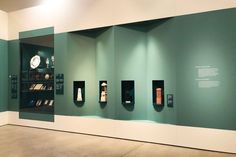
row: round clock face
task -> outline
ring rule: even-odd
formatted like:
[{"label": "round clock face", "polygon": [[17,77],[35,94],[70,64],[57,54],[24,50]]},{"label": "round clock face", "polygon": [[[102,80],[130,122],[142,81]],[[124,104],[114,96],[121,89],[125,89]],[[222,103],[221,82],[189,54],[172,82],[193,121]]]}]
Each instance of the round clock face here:
[{"label": "round clock face", "polygon": [[40,61],[40,56],[38,55],[36,55],[32,57],[30,61],[30,67],[33,69],[37,68],[40,64],[41,60]]}]

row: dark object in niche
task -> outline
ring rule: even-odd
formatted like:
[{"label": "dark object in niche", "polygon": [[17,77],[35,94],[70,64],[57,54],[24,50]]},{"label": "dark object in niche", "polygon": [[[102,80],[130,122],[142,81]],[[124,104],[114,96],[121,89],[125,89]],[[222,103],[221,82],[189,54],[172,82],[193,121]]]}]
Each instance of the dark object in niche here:
[{"label": "dark object in niche", "polygon": [[132,102],[132,97],[130,93],[131,92],[127,90],[126,92],[125,90],[125,103],[128,104]]},{"label": "dark object in niche", "polygon": [[122,104],[134,104],[135,102],[135,98],[134,94],[135,96],[134,89],[134,81],[132,80],[128,80],[130,81],[122,81],[121,84],[121,90],[122,94],[121,92],[122,98]]},{"label": "dark object in niche", "polygon": [[30,100],[30,102],[29,102],[27,107],[34,107],[36,102],[35,100]]}]

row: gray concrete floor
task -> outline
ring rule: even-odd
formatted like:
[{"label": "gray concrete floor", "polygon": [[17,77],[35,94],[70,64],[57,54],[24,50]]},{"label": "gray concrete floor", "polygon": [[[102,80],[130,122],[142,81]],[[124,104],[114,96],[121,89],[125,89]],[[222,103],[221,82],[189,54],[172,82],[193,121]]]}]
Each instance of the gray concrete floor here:
[{"label": "gray concrete floor", "polygon": [[138,142],[132,141],[101,137],[70,133],[25,127],[8,125],[0,127],[0,157],[236,157],[236,155],[212,152],[199,150],[176,147],[163,145]]}]

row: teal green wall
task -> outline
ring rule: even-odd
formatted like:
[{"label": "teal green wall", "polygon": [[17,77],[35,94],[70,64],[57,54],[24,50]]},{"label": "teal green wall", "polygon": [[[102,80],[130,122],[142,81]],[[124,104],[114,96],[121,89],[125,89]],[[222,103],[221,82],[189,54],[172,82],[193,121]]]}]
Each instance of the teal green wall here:
[{"label": "teal green wall", "polygon": [[[93,104],[97,103],[96,99],[92,99],[96,95],[95,90],[96,86],[95,77],[95,40],[91,38],[71,33],[67,33],[67,47],[66,56],[60,64],[65,67],[65,71],[60,71],[65,75],[65,96],[57,96],[65,98],[56,105],[56,114],[83,115],[93,115],[96,110],[96,106]],[[83,106],[75,105],[73,101],[73,81],[85,81],[85,102]],[[56,67],[57,71],[61,70],[57,68],[57,62]],[[58,46],[57,42],[55,45]]]},{"label": "teal green wall", "polygon": [[20,86],[19,82],[20,66],[20,53],[19,40],[10,40],[12,41],[8,41],[8,74],[11,75],[17,75],[18,77],[18,95],[17,99],[12,99],[11,97],[10,84],[9,84],[8,101],[8,110],[11,111],[19,111],[19,97],[20,99],[19,90]]},{"label": "teal green wall", "polygon": [[[95,97],[96,101],[95,105],[99,108],[96,110],[96,114],[103,117],[111,118],[115,118],[116,112],[116,102],[115,100],[116,96],[115,75],[116,74],[115,69],[115,46],[114,39],[115,41],[114,34],[114,28],[111,28],[107,30],[102,34],[96,38],[96,54],[95,58],[96,74],[96,81],[95,88],[96,86]],[[102,80],[107,80],[108,88],[108,93],[107,98],[108,96],[107,104],[100,104],[98,103],[99,99],[99,81],[101,81]]]},{"label": "teal green wall", "polygon": [[32,31],[32,30],[21,32],[19,33],[19,37],[20,39],[27,38],[35,37],[39,36],[43,36],[52,34],[54,31],[54,27],[46,27],[48,28],[44,28],[35,30]]},{"label": "teal green wall", "polygon": [[[178,124],[183,125],[197,126],[213,128],[229,129],[236,130],[236,125],[235,121],[236,117],[235,111],[236,109],[234,98],[236,95],[235,83],[236,77],[235,65],[236,55],[235,51],[236,47],[235,40],[236,42],[236,21],[232,19],[236,16],[236,9],[230,9],[228,10],[218,11],[174,18],[171,25],[175,32],[171,37],[174,37],[178,45],[176,50],[177,72],[176,78],[177,82],[177,96],[178,118]],[[195,66],[199,65],[208,65],[219,69],[219,75],[213,78],[221,83],[219,87],[211,88],[198,88],[197,83],[195,80],[197,72]]]},{"label": "teal green wall", "polygon": [[[190,126],[236,130],[236,123],[233,121],[236,119],[234,98],[236,93],[236,88],[233,86],[236,79],[235,65],[236,55],[235,51],[236,47],[236,21],[232,19],[236,16],[236,9],[225,10],[175,17],[160,23],[154,28],[148,31],[143,31],[146,29],[133,29],[121,26],[114,26],[108,29],[100,35],[91,37],[82,35],[79,32],[55,34],[55,73],[63,73],[65,78],[64,95],[55,95],[55,114],[59,115],[78,116],[92,116],[115,119],[128,120],[148,120],[156,122]],[[218,69],[219,75],[212,78],[220,83],[218,87],[208,88],[199,88],[197,78],[198,73],[196,66],[210,66]],[[133,110],[129,110],[121,104],[121,80],[135,80],[135,102]],[[152,80],[165,80],[165,103],[164,107],[158,109],[153,106],[152,99]],[[9,41],[9,74],[18,74],[19,70],[11,62],[18,63],[19,59],[18,48],[18,41]],[[76,105],[73,101],[73,81],[85,81],[85,103],[82,105]],[[108,103],[103,107],[99,102],[99,92],[98,82],[101,80],[108,80]],[[167,107],[166,94],[174,94],[174,107]],[[9,99],[9,110],[18,110],[17,100],[13,100]]]},{"label": "teal green wall", "polygon": [[[177,106],[180,105],[176,103],[177,97],[176,85],[178,84],[176,80],[176,76],[178,67],[176,59],[177,54],[176,51],[178,48],[176,43],[175,30],[173,30],[172,20],[168,20],[147,33],[147,48],[146,55],[147,61],[146,59],[147,65],[146,69],[147,77],[147,86],[146,90],[147,94],[147,119],[152,120],[163,123],[167,123],[176,124],[177,120]],[[165,93],[164,97],[165,103],[164,108],[156,109],[152,104],[152,80],[164,80],[164,93]],[[167,107],[167,94],[174,94],[174,107]]]},{"label": "teal green wall", "polygon": [[[55,35],[55,45],[56,73],[64,73],[65,77],[65,86],[64,84],[65,91],[65,95],[56,95],[56,99],[55,114],[66,115],[96,116],[101,117],[114,118],[115,112],[115,95],[113,91],[115,91],[114,84],[114,37],[113,28],[105,32],[97,38],[93,38],[85,36],[80,35],[75,33],[64,33]],[[85,103],[81,105],[76,105],[73,101],[73,81],[85,81]],[[108,80],[108,95],[109,99],[107,104],[105,108],[99,102],[98,84],[99,80]]]},{"label": "teal green wall", "polygon": [[8,100],[7,96],[8,96],[8,64],[8,56],[7,54],[8,50],[7,41],[1,40],[0,38],[0,112],[7,111]]},{"label": "teal green wall", "polygon": [[[116,118],[119,119],[129,120],[136,119],[146,119],[147,113],[147,96],[146,89],[147,87],[146,80],[146,37],[145,33],[117,26],[115,29],[115,62],[116,68],[115,66],[116,97]],[[133,110],[129,110],[129,106],[122,105],[121,100],[121,80],[135,80],[135,103],[133,107]]]}]

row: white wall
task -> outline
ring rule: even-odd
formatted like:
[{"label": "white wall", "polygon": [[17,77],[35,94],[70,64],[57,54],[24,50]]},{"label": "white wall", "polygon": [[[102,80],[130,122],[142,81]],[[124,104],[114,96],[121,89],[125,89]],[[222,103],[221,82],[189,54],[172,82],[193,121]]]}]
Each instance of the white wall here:
[{"label": "white wall", "polygon": [[7,13],[0,10],[0,39],[2,39],[7,40],[8,38],[8,14]]},{"label": "white wall", "polygon": [[150,142],[166,144],[194,148],[233,153],[236,153],[235,140],[236,142],[236,131],[202,128],[193,127],[179,126],[167,124],[161,124],[145,121],[126,121],[106,119],[101,119],[88,117],[66,116],[55,115],[55,122],[47,122],[19,119],[19,112],[8,112],[9,116],[9,124],[13,124],[26,126],[37,127],[66,131],[82,133],[98,135],[127,139]]},{"label": "white wall", "polygon": [[0,112],[0,126],[8,124],[8,112]]},{"label": "white wall", "polygon": [[196,0],[131,0],[64,0],[56,0],[56,3],[47,4],[18,11],[9,13],[9,39],[18,39],[18,32],[29,30],[46,27],[53,26],[55,27],[55,32],[57,33],[75,30],[105,26],[131,22],[160,18],[173,16],[193,13],[226,8],[236,7],[236,0],[214,0],[214,2],[211,0],[206,0],[202,1]]},{"label": "white wall", "polygon": [[[56,5],[52,6],[48,5],[43,5],[9,13],[8,15],[9,19],[9,39],[18,39],[18,32],[53,26],[55,27],[55,33],[105,26],[159,18],[194,13],[227,8],[236,7],[236,0],[230,0],[205,0],[203,1],[195,0],[114,0],[56,0]],[[100,135],[123,138],[146,141],[184,146],[196,148],[236,153],[235,140],[236,142],[236,132],[232,131],[213,129],[187,127],[164,124],[158,124],[127,121],[118,121],[106,119],[95,119],[79,117],[61,116],[56,116],[55,123],[43,122],[19,119],[18,112],[9,112],[9,124],[15,124],[47,128],[93,134]],[[6,37],[7,28],[6,26],[7,22],[0,23],[0,36]],[[0,20],[7,21],[7,17],[6,13],[0,12]],[[3,125],[7,119],[3,121]],[[71,121],[72,123],[67,123]]]}]

